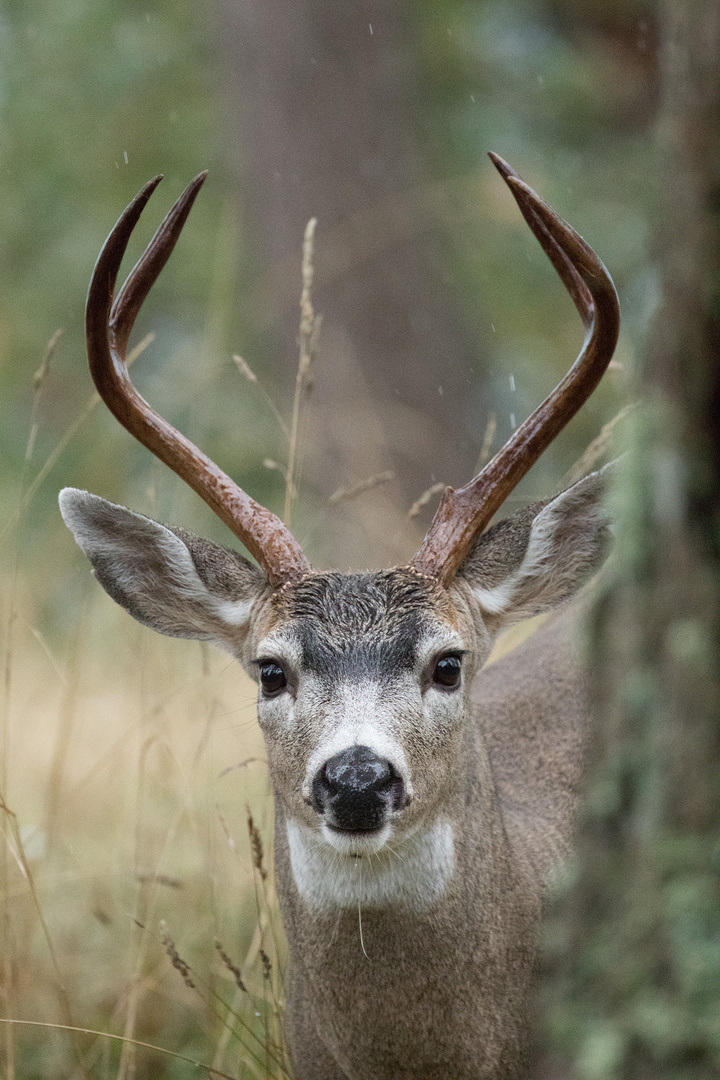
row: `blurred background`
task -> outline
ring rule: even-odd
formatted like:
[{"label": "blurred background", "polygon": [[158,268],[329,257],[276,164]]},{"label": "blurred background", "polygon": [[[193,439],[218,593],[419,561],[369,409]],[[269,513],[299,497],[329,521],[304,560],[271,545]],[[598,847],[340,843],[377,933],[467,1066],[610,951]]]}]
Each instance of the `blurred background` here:
[{"label": "blurred background", "polygon": [[[158,638],[135,624],[101,592],[57,512],[57,490],[69,483],[231,545],[232,537],[197,497],[132,439],[95,400],[84,355],[83,304],[93,262],[114,220],[144,182],[161,171],[165,177],[136,231],[129,255],[136,258],[173,200],[201,168],[210,173],[174,254],[143,309],[132,343],[145,342],[132,373],[141,393],[258,499],[282,515],[297,361],[302,241],[307,220],[316,216],[313,302],[323,319],[310,377],[301,397],[294,531],[314,564],[347,569],[409,559],[435,509],[437,493],[411,518],[408,510],[433,484],[465,482],[559,380],[580,348],[582,332],[575,310],[486,155],[501,153],[595,247],[616,280],[625,320],[615,364],[593,398],[514,493],[507,509],[553,494],[588,445],[632,398],[634,360],[656,298],[647,242],[656,198],[652,131],[657,99],[655,5],[648,0],[365,0],[350,4],[317,0],[0,0],[0,128],[3,188],[0,209],[1,566],[3,658],[2,785],[7,842],[0,897],[4,911],[0,1011],[12,1018],[113,1032],[125,1043],[44,1028],[0,1027],[0,1072],[7,1076],[185,1076],[188,1063],[136,1045],[140,1039],[236,1076],[286,1076],[278,1022],[282,1002],[281,953],[270,875],[271,801],[253,710],[254,688],[230,660],[191,643]],[[356,498],[337,494],[365,482]],[[52,338],[51,361],[36,378]]]}]

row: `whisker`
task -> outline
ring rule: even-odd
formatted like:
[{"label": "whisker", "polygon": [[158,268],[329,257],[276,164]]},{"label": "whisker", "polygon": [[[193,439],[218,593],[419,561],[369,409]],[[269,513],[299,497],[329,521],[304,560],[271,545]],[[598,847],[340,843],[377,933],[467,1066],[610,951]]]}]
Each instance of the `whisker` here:
[{"label": "whisker", "polygon": [[[366,951],[364,943],[362,922],[361,905],[361,900],[358,898],[358,914],[359,932],[361,948],[364,955],[369,961],[370,958]],[[359,867],[361,882],[361,893],[362,891],[362,859],[359,862]]]},{"label": "whisker", "polygon": [[385,846],[389,852],[405,865],[408,865],[407,860],[397,851],[393,848],[386,842]]}]

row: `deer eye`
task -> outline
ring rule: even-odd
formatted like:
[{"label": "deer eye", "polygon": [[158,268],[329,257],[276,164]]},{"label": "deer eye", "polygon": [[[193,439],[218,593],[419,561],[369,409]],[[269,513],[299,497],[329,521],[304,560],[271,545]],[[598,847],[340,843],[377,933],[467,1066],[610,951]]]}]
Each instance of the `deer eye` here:
[{"label": "deer eye", "polygon": [[455,689],[459,686],[461,677],[461,657],[457,654],[449,654],[442,657],[436,664],[433,672],[432,679],[433,683],[446,689]]},{"label": "deer eye", "polygon": [[263,691],[266,696],[274,696],[278,694],[287,686],[287,682],[285,674],[281,666],[276,661],[262,661],[260,664],[260,681]]}]

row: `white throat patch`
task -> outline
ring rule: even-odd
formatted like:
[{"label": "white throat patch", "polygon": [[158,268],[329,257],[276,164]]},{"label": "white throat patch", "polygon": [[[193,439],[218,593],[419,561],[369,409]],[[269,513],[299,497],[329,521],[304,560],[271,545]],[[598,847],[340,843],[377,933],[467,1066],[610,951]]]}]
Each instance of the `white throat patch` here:
[{"label": "white throat patch", "polygon": [[438,822],[428,828],[420,829],[407,838],[399,839],[369,857],[355,858],[340,853],[325,841],[319,832],[294,819],[288,819],[286,823],[292,870],[299,893],[308,906],[318,909],[400,906],[418,911],[425,910],[441,898],[455,870],[453,830],[449,822]]}]

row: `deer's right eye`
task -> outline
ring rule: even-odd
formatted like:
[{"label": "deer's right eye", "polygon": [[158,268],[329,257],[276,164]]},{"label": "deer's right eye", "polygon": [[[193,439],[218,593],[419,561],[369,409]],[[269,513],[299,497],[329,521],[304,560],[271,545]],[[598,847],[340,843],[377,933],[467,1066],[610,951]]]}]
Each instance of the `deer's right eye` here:
[{"label": "deer's right eye", "polygon": [[274,696],[282,691],[287,686],[287,682],[285,674],[281,666],[273,661],[265,661],[260,664],[260,682],[264,693],[268,696]]}]

